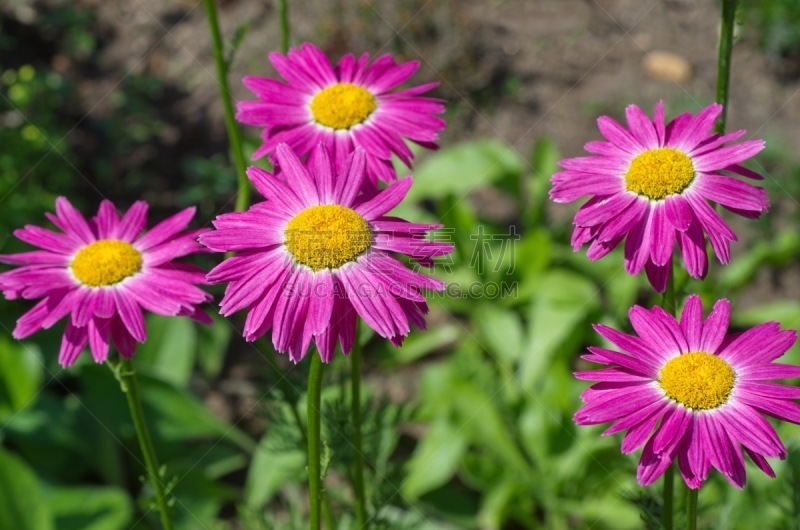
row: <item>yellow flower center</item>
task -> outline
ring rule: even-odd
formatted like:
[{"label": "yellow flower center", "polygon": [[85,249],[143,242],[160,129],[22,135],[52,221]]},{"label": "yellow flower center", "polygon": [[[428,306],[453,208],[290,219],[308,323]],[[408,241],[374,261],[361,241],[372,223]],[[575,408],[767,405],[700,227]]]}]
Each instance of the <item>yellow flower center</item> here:
[{"label": "yellow flower center", "polygon": [[373,95],[365,88],[349,83],[339,83],[324,89],[315,96],[311,102],[310,107],[315,121],[325,126],[335,129],[348,129],[366,120],[377,107],[377,103]]},{"label": "yellow flower center", "polygon": [[691,160],[685,153],[673,148],[663,147],[661,148],[648,150],[638,155],[633,159],[625,176],[627,190],[649,198],[653,200],[661,200],[671,195],[680,193],[688,187],[695,177],[695,171]]},{"label": "yellow flower center", "polygon": [[337,205],[318,205],[306,209],[289,221],[285,234],[285,245],[296,261],[317,271],[327,268],[337,268],[354,260],[370,247],[372,235],[369,225],[360,215],[351,209]]},{"label": "yellow flower center", "polygon": [[72,272],[79,281],[85,285],[95,287],[108,286],[118,283],[126,278],[135,274],[141,270],[142,254],[127,242],[116,240],[101,240],[83,247],[74,258],[71,265]]},{"label": "yellow flower center", "polygon": [[693,410],[705,410],[719,407],[727,401],[735,382],[735,372],[729,364],[718,356],[704,352],[690,352],[674,358],[667,362],[660,372],[659,377],[659,383],[668,397]]}]

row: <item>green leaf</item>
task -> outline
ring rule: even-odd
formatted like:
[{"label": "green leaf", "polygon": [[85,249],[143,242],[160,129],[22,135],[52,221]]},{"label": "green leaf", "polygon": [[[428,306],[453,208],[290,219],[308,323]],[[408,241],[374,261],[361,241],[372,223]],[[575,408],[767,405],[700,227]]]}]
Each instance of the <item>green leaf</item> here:
[{"label": "green leaf", "polygon": [[[137,374],[146,418],[152,430],[155,445],[171,446],[176,450],[184,450],[180,445],[194,438],[204,438],[225,439],[249,452],[255,449],[255,444],[248,435],[212,413],[206,406],[193,395],[157,377],[142,373]],[[82,402],[95,420],[112,431],[124,435],[131,435],[132,428],[125,398],[118,383],[106,367],[94,365],[83,366],[80,375],[84,394]]]},{"label": "green leaf", "polygon": [[[515,251],[515,265],[517,270],[515,271],[523,280],[527,280],[534,276],[543,272],[548,266],[552,259],[552,251],[553,243],[550,232],[544,229],[538,229],[531,231],[527,231],[520,241],[516,242],[514,247]],[[523,286],[524,290],[528,286]],[[529,287],[535,287],[534,284]]]},{"label": "green leaf", "polygon": [[449,194],[454,194],[460,198],[487,185],[509,177],[519,177],[524,167],[524,161],[516,151],[499,141],[490,139],[463,143],[444,149],[423,159],[414,170],[415,182],[405,200],[412,202],[424,199],[439,199]]},{"label": "green leaf", "polygon": [[49,493],[47,501],[54,514],[57,528],[71,528],[85,530],[120,530],[128,528],[133,512],[133,508],[126,492],[118,488],[104,487],[69,486],[52,489]]},{"label": "green leaf", "polygon": [[441,419],[432,423],[415,450],[413,455],[407,466],[407,474],[402,486],[403,496],[411,499],[415,499],[427,492],[446,484],[457,471],[467,447],[467,442],[460,430],[454,427],[447,420]]},{"label": "green leaf", "polygon": [[148,340],[139,347],[136,356],[136,366],[145,368],[148,373],[158,376],[179,386],[186,386],[191,376],[195,361],[195,355],[197,344],[197,335],[195,324],[190,319],[155,315],[150,315],[147,320]]},{"label": "green leaf", "polygon": [[782,324],[782,328],[794,328],[800,325],[800,302],[789,300],[779,300],[748,309],[737,311],[732,314],[732,320],[734,324],[741,326],[755,326],[770,321],[776,321]]},{"label": "green leaf", "polygon": [[612,495],[592,496],[578,501],[561,499],[556,507],[563,513],[566,520],[572,520],[576,517],[580,518],[583,524],[578,523],[578,527],[586,527],[591,528],[596,526],[622,530],[643,528],[639,511],[635,506]]},{"label": "green leaf", "polygon": [[610,276],[604,286],[607,294],[608,305],[611,310],[613,315],[618,318],[624,318],[627,314],[629,309],[635,304],[640,284],[640,279],[623,272],[619,272]]},{"label": "green leaf", "polygon": [[468,264],[472,269],[478,269],[478,264],[473,262],[477,258],[476,251],[476,241],[474,235],[478,226],[478,220],[470,204],[461,197],[454,195],[446,195],[440,202],[437,209],[439,217],[438,223],[444,224],[444,228],[436,232],[437,241],[454,243],[455,249],[455,257],[448,262]]},{"label": "green leaf", "polygon": [[379,362],[386,365],[408,364],[444,348],[448,345],[455,343],[464,331],[463,327],[456,324],[442,323],[424,332],[412,331],[399,349],[387,341],[382,341],[379,346],[381,350],[380,355],[374,355]]},{"label": "green leaf", "polygon": [[527,510],[522,510],[520,500],[527,500],[527,503],[531,503],[530,483],[512,479],[500,483],[493,486],[483,500],[478,518],[481,523],[481,528],[492,530],[499,530],[514,512],[527,511],[530,517],[534,516],[530,505]]},{"label": "green leaf", "polygon": [[549,177],[559,170],[558,164],[560,155],[557,145],[551,138],[543,137],[536,142],[533,148],[532,160],[534,172],[541,178],[545,179],[549,183]]},{"label": "green leaf", "polygon": [[0,497],[2,505],[0,509],[0,529],[19,530],[49,530],[54,528],[50,507],[43,496],[35,474],[23,461],[0,447]]},{"label": "green leaf", "polygon": [[492,354],[508,361],[516,361],[519,357],[522,349],[523,339],[523,329],[521,320],[515,311],[504,309],[496,305],[482,304],[475,308],[472,317],[473,324],[484,340],[484,346],[488,348]]},{"label": "green leaf", "polygon": [[[529,468],[528,463],[516,443],[503,417],[499,388],[490,389],[479,385],[479,381],[463,372],[462,363],[471,363],[471,358],[464,355],[459,358],[452,356],[449,364],[427,369],[422,378],[423,414],[447,418],[455,425],[459,426],[459,432],[472,444],[479,446],[510,469],[524,474]],[[472,364],[472,369],[479,369],[484,373],[491,368],[487,361],[484,368],[477,364]]]},{"label": "green leaf", "polygon": [[547,374],[547,370],[558,351],[567,351],[578,346],[585,335],[587,328],[583,325],[588,315],[598,307],[600,294],[594,284],[581,275],[565,270],[556,270],[544,276],[533,298],[529,318],[529,332],[526,351],[522,356],[523,362],[520,371],[522,388],[535,389]]},{"label": "green leaf", "polygon": [[5,338],[0,338],[0,418],[9,417],[35,403],[42,379],[44,367],[40,353],[36,347],[29,344],[13,343]]},{"label": "green leaf", "polygon": [[214,415],[199,401],[191,395],[162,381],[145,376],[139,376],[142,397],[144,405],[157,412],[149,417],[154,425],[154,429],[160,438],[166,440],[180,440],[192,437],[216,436],[230,441],[247,451],[255,450],[255,443],[247,434]]},{"label": "green leaf", "polygon": [[227,52],[224,59],[225,68],[229,69],[233,63],[236,55],[250,27],[250,21],[239,22],[236,27]]},{"label": "green leaf", "polygon": [[[426,505],[454,523],[461,529],[478,529],[477,518],[478,496],[456,485],[449,484],[427,493],[418,500],[419,504]],[[437,525],[437,528],[448,528],[441,525]]]},{"label": "green leaf", "polygon": [[245,503],[249,508],[258,509],[266,505],[285,483],[301,480],[305,475],[306,457],[305,452],[300,449],[293,450],[277,449],[278,444],[272,431],[268,430],[259,443],[249,468],[245,485]]},{"label": "green leaf", "polygon": [[769,238],[754,241],[743,254],[720,271],[719,292],[727,293],[733,289],[740,289],[749,285],[758,273],[766,265],[770,265],[776,268],[782,268],[795,259],[800,249],[800,237],[793,228],[781,231]]},{"label": "green leaf", "polygon": [[547,196],[550,186],[550,177],[559,170],[558,163],[560,155],[555,142],[548,138],[540,138],[534,146],[532,155],[533,175],[528,184],[528,191],[530,198],[525,217],[527,225],[533,227],[539,226],[545,218],[545,213],[547,202]]},{"label": "green leaf", "polygon": [[222,317],[218,315],[212,315],[215,324],[208,326],[200,326],[196,327],[199,339],[198,348],[198,359],[200,367],[204,374],[209,378],[216,378],[219,374],[222,368],[230,339],[232,329],[230,323]]},{"label": "green leaf", "polygon": [[14,416],[5,426],[4,433],[27,461],[36,462],[37,473],[43,478],[69,481],[78,479],[87,472],[88,462],[97,461],[99,451],[96,446],[89,449],[82,440],[87,430],[78,427],[76,419],[77,400],[55,396],[48,392],[43,392],[34,406]]},{"label": "green leaf", "polygon": [[203,469],[196,467],[180,475],[180,479],[173,489],[173,494],[178,501],[174,506],[175,522],[176,530],[218,529],[229,528],[218,524],[218,517],[223,505],[228,504],[238,499],[240,495],[236,488],[222,481],[209,478]]}]

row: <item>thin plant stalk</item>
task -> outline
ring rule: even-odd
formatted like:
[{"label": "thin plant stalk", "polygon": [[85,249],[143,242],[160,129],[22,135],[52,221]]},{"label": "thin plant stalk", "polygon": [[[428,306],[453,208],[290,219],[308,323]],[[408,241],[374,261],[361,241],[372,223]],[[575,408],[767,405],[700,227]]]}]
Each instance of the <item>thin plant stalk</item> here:
[{"label": "thin plant stalk", "polygon": [[[283,395],[286,405],[290,408],[291,414],[297,428],[300,433],[303,443],[307,445],[307,440],[306,427],[301,418],[296,401],[296,392],[289,380],[286,374],[280,367],[276,361],[274,356],[268,351],[270,347],[266,346],[263,348],[256,348],[267,362],[277,379],[277,383]],[[327,528],[335,528],[330,500],[329,496],[323,490],[323,515],[325,522]]]},{"label": "thin plant stalk", "polygon": [[161,520],[164,530],[173,530],[174,526],[165,487],[161,479],[158,461],[149,431],[146,424],[135,371],[130,360],[122,359],[119,366],[119,379],[128,404],[139,444],[144,458],[149,478],[154,491]]},{"label": "thin plant stalk", "polygon": [[307,422],[308,426],[307,433],[309,494],[310,530],[320,530],[321,526],[322,487],[321,480],[321,463],[320,459],[321,451],[321,384],[323,369],[323,364],[320,357],[316,351],[312,351],[311,365],[308,380],[307,405]]},{"label": "thin plant stalk", "polygon": [[674,272],[673,260],[670,257],[670,268],[669,270],[666,288],[662,300],[662,307],[675,318],[676,314],[676,296]]},{"label": "thin plant stalk", "polygon": [[[716,102],[722,105],[722,111],[715,125],[715,132],[721,135],[725,133],[729,96],[730,80],[736,9],[737,0],[722,0],[719,50],[718,55],[716,97]],[[687,499],[686,524],[687,530],[696,530],[697,508],[699,489],[692,489],[687,486],[688,492]],[[672,314],[675,315],[674,302],[674,284],[672,290]],[[674,474],[674,466],[670,466],[669,473]],[[670,275],[669,284],[673,284],[673,279]],[[670,288],[668,284],[668,293]]]},{"label": "thin plant stalk", "polygon": [[324,489],[322,493],[323,497],[323,504],[322,508],[323,512],[323,519],[327,530],[335,530],[336,526],[330,501],[330,497]]},{"label": "thin plant stalk", "polygon": [[715,132],[723,134],[726,127],[726,121],[729,93],[731,62],[735,21],[735,16],[737,0],[722,0],[720,41],[719,47],[717,77],[716,98],[716,102],[723,105],[723,109],[717,121],[715,128]]},{"label": "thin plant stalk", "polygon": [[358,530],[363,530],[367,525],[364,479],[364,469],[362,437],[361,396],[360,388],[361,384],[361,349],[359,339],[359,326],[357,325],[353,347],[350,353],[351,367],[351,413],[354,431],[353,440],[355,455],[353,473],[353,483],[354,505]]},{"label": "thin plant stalk", "polygon": [[[675,465],[671,464],[664,473],[663,488],[662,515],[663,526],[665,530],[673,530],[674,526],[674,495]],[[666,311],[670,313],[673,317],[676,315],[676,305],[675,284],[673,260],[670,258],[668,279],[666,289],[663,296],[662,305]]]},{"label": "thin plant stalk", "polygon": [[697,526],[697,510],[699,489],[688,489],[687,510],[687,522],[686,524],[687,530],[696,530]]},{"label": "thin plant stalk", "polygon": [[675,470],[674,464],[671,464],[666,470],[664,474],[663,488],[662,516],[663,528],[666,530],[673,530],[674,526],[674,492]]},{"label": "thin plant stalk", "polygon": [[287,0],[278,0],[278,7],[281,31],[282,51],[285,55],[288,51],[290,43],[290,27],[288,17],[288,11]]},{"label": "thin plant stalk", "polygon": [[223,106],[225,121],[230,147],[231,156],[236,167],[238,179],[238,190],[235,208],[236,212],[245,211],[249,207],[250,187],[246,172],[246,163],[241,135],[235,120],[232,100],[227,79],[228,65],[225,58],[223,45],[214,0],[204,0],[204,5],[206,12],[213,45],[213,54],[217,72],[217,82]]}]

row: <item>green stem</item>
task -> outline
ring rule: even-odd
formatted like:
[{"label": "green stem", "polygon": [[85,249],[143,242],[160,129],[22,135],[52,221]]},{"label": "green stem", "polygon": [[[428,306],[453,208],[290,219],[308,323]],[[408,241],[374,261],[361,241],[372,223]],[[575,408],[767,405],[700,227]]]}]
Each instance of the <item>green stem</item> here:
[{"label": "green stem", "polygon": [[241,136],[234,117],[233,103],[231,97],[227,78],[228,68],[224,55],[224,50],[214,0],[204,0],[204,4],[211,34],[213,47],[213,54],[216,65],[218,86],[223,105],[226,127],[231,150],[231,156],[237,170],[239,187],[237,196],[235,211],[245,211],[249,204],[250,187],[246,172],[246,165]]},{"label": "green stem", "polygon": [[167,495],[159,473],[159,465],[149,432],[146,425],[135,371],[130,360],[121,359],[119,373],[123,391],[126,397],[136,432],[138,441],[144,458],[151,484],[154,490],[163,528],[167,530],[172,530],[174,527],[168,501]]},{"label": "green stem", "polygon": [[[277,379],[277,383],[280,388],[284,400],[286,404],[290,409],[294,421],[300,433],[304,443],[308,443],[306,429],[297,407],[296,391],[288,379],[287,376],[278,364],[268,345],[264,348],[257,348],[267,362]],[[331,529],[335,528],[329,496],[323,491],[323,515],[327,528]]]},{"label": "green stem", "polygon": [[729,92],[731,63],[736,6],[737,0],[722,0],[720,41],[719,45],[718,64],[716,98],[716,102],[723,105],[723,109],[716,123],[715,132],[722,134],[725,132]]},{"label": "green stem", "polygon": [[696,530],[697,526],[697,509],[699,489],[689,489],[688,493],[687,512],[687,530]]},{"label": "green stem", "polygon": [[351,406],[354,435],[353,443],[355,453],[353,475],[353,483],[354,501],[357,525],[358,530],[364,530],[367,525],[364,479],[364,468],[362,444],[361,415],[361,397],[360,393],[361,375],[361,349],[359,339],[359,326],[357,325],[353,347],[350,353],[351,367]]},{"label": "green stem", "polygon": [[308,452],[309,505],[310,513],[310,530],[321,530],[321,502],[322,498],[321,479],[320,447],[321,431],[321,382],[323,370],[323,366],[320,356],[316,351],[312,350],[311,366],[309,375],[307,396]]},{"label": "green stem", "polygon": [[662,307],[674,317],[676,314],[676,302],[675,285],[673,260],[670,259],[667,285],[662,298]]},{"label": "green stem", "polygon": [[282,44],[282,51],[285,55],[288,51],[290,43],[290,27],[288,19],[288,15],[287,0],[279,0],[278,4],[279,8],[279,15],[281,28]]},{"label": "green stem", "polygon": [[674,494],[674,465],[670,465],[664,473],[663,492],[663,498],[662,519],[664,530],[673,530]]},{"label": "green stem", "polygon": [[336,530],[336,525],[334,519],[329,496],[326,491],[323,490],[323,504],[322,508],[323,512],[323,517],[325,522],[325,526],[327,530]]}]

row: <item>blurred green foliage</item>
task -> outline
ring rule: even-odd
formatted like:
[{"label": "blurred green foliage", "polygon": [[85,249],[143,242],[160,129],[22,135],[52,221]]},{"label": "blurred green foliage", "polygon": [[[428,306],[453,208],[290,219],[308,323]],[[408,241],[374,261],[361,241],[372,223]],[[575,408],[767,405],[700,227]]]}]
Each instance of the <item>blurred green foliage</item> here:
[{"label": "blurred green foliage", "polygon": [[0,76],[0,130],[0,143],[3,147],[0,157],[0,191],[5,215],[0,216],[0,249],[5,244],[14,228],[39,218],[43,210],[51,208],[55,197],[54,190],[73,189],[72,182],[76,177],[74,168],[75,155],[65,141],[68,131],[67,126],[57,118],[61,106],[70,101],[74,94],[71,86],[60,76],[53,71],[37,71],[32,65],[25,65],[17,69],[11,68],[4,70]]},{"label": "blurred green foliage", "polygon": [[766,53],[774,58],[781,57],[796,57],[800,52],[800,3],[794,0],[742,0],[740,16],[741,22],[754,29],[759,43]]},{"label": "blurred green foliage", "polygon": [[[401,374],[395,384],[413,386],[404,405],[367,389],[365,397],[364,430],[370,515],[376,528],[555,528],[641,528],[642,520],[658,521],[659,497],[635,485],[635,458],[621,455],[617,437],[599,437],[602,428],[576,428],[571,419],[586,384],[572,378],[571,371],[590,367],[577,356],[588,345],[601,343],[589,325],[595,321],[626,329],[626,312],[633,303],[658,303],[641,279],[624,274],[620,252],[593,264],[568,248],[570,214],[549,204],[545,194],[559,154],[551,140],[538,140],[529,159],[490,139],[455,145],[419,161],[414,201],[401,206],[406,216],[440,218],[455,231],[439,234],[457,243],[457,257],[439,263],[434,273],[451,284],[447,296],[431,295],[430,331],[412,333],[404,347],[396,350],[364,329],[365,356],[377,374]],[[231,506],[246,529],[304,527],[304,414],[305,362],[288,373],[288,386],[263,387],[259,408],[268,426],[259,440],[211,413],[194,395],[198,382],[212,383],[221,375],[233,328],[221,318],[210,329],[182,320],[152,317],[148,321],[149,339],[137,355],[147,413],[172,490],[180,528],[229,527]],[[0,422],[9,465],[33,491],[46,491],[55,500],[38,514],[49,522],[15,522],[17,528],[38,524],[75,529],[90,519],[97,529],[148,528],[156,524],[124,402],[109,371],[84,358],[66,373],[54,367],[57,333],[20,344],[0,342],[0,377],[5,376],[0,394]],[[704,487],[701,518],[708,528],[745,528],[764,523],[771,528],[791,528],[797,506],[786,481],[795,481],[793,468],[778,462],[779,480],[770,480],[751,469],[749,486],[740,494],[716,476]],[[351,451],[346,359],[338,354],[329,374],[323,397],[328,468],[327,497],[340,529],[352,528],[347,481]],[[700,292],[707,304],[724,295],[735,300],[758,274],[780,269],[800,254],[800,238],[788,227],[770,239],[759,239],[729,267],[713,266],[714,283],[697,282],[678,273],[678,290]],[[800,304],[786,300],[735,312],[735,326],[748,326],[773,318],[791,327],[800,321]],[[497,200],[512,201],[511,218],[498,221],[496,212],[478,199],[490,189]],[[790,446],[798,446],[800,435],[783,425],[778,430]],[[69,502],[82,494],[93,496],[90,504]],[[133,507],[123,493],[135,491],[139,502]],[[755,508],[772,498],[769,510]],[[796,348],[787,361],[799,361]]]}]

